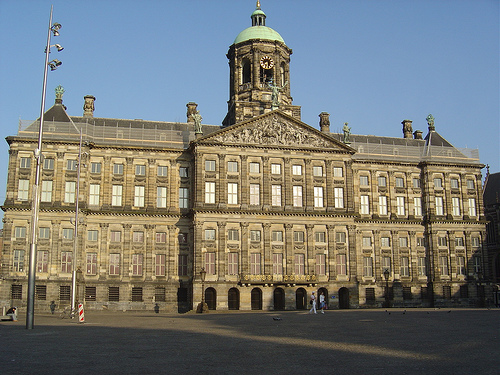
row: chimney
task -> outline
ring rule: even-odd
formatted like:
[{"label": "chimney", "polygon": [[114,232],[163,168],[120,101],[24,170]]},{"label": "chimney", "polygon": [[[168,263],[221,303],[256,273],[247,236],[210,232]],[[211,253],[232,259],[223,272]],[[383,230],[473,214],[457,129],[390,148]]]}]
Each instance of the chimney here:
[{"label": "chimney", "polygon": [[320,120],[320,131],[326,133],[330,133],[330,120],[329,118],[330,114],[326,112],[322,112],[319,114]]},{"label": "chimney", "polygon": [[403,132],[404,138],[410,138],[411,140],[413,131],[412,128],[412,121],[410,120],[403,120],[402,122],[403,128]]},{"label": "chimney", "polygon": [[195,114],[197,111],[197,103],[193,102],[190,102],[186,104],[187,110],[187,122],[190,123],[194,123],[194,119],[191,115]]},{"label": "chimney", "polygon": [[420,130],[416,130],[413,134],[414,135],[414,139],[418,139],[421,140],[423,139],[422,137],[422,133],[424,133]]},{"label": "chimney", "polygon": [[96,99],[94,96],[90,95],[86,95],[84,98],[84,102],[83,111],[84,109],[83,117],[92,118],[93,118],[94,110],[95,110],[94,103]]}]

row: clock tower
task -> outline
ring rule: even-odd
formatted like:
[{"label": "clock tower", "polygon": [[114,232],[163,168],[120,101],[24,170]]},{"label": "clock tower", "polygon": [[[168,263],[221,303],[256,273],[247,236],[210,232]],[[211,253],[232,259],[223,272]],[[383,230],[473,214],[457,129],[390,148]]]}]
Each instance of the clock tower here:
[{"label": "clock tower", "polygon": [[290,94],[290,57],[292,50],[288,48],[280,34],[274,30],[266,26],[266,14],[261,10],[260,1],[257,1],[256,10],[251,14],[252,26],[240,32],[229,49],[227,56],[229,60],[230,74],[230,97],[228,103],[228,112],[223,122],[223,126],[229,126],[273,110],[279,109],[300,120],[300,106],[292,105],[292,98]]}]

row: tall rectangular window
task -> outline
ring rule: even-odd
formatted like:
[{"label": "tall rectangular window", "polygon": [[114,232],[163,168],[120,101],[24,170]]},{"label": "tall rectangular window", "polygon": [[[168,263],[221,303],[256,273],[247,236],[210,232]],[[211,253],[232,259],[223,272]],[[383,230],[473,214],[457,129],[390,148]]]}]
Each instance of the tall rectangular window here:
[{"label": "tall rectangular window", "polygon": [[166,243],[166,232],[156,232],[155,241],[157,243]]},{"label": "tall rectangular window", "polygon": [[216,164],[215,160],[206,160],[205,163],[205,171],[211,172],[215,171]]},{"label": "tall rectangular window", "polygon": [[76,171],[77,169],[77,160],[67,160],[67,170],[70,171]]},{"label": "tall rectangular window", "polygon": [[435,214],[440,216],[444,215],[443,201],[443,197],[435,197]]},{"label": "tall rectangular window", "polygon": [[281,165],[279,164],[271,164],[271,174],[281,174]]},{"label": "tall rectangular window", "polygon": [[296,276],[297,275],[305,275],[305,254],[295,254],[295,267],[294,267]]},{"label": "tall rectangular window", "polygon": [[475,188],[474,180],[467,179],[469,180],[466,180],[467,189],[472,190]]},{"label": "tall rectangular window", "polygon": [[473,259],[473,263],[474,273],[477,274],[482,271],[481,260],[482,259],[478,256],[473,256],[472,259]]},{"label": "tall rectangular window", "polygon": [[293,202],[293,206],[296,207],[302,207],[303,203],[302,195],[302,191],[303,187],[297,185],[292,187]]},{"label": "tall rectangular window", "polygon": [[379,196],[379,207],[378,205],[379,211],[379,215],[386,215],[388,214],[387,201],[387,196]]},{"label": "tall rectangular window", "polygon": [[179,176],[182,178],[187,178],[189,176],[188,171],[188,167],[179,167]]},{"label": "tall rectangular window", "polygon": [[313,176],[318,177],[322,177],[323,175],[323,167],[321,166],[313,166]]},{"label": "tall rectangular window", "polygon": [[476,203],[475,198],[469,198],[468,201],[468,212],[469,216],[476,216]]},{"label": "tall rectangular window", "polygon": [[405,214],[405,197],[399,196],[397,198],[396,196],[397,211],[397,215],[400,216],[404,216]]},{"label": "tall rectangular window", "polygon": [[390,247],[390,237],[381,237],[381,247],[385,247],[386,248]]},{"label": "tall rectangular window", "polygon": [[215,203],[215,182],[205,182],[205,203],[207,203],[211,204]]},{"label": "tall rectangular window", "polygon": [[422,216],[422,202],[421,197],[414,197],[414,215],[417,216]]},{"label": "tall rectangular window", "polygon": [[238,275],[238,253],[236,252],[229,252],[228,255],[228,274],[231,275]]},{"label": "tall rectangular window", "polygon": [[144,241],[144,232],[142,231],[135,231],[133,232],[132,241],[135,243],[143,243]]},{"label": "tall rectangular window", "polygon": [[26,238],[26,228],[24,227],[15,227],[14,234],[16,239],[22,239]]},{"label": "tall rectangular window", "polygon": [[250,184],[250,192],[249,190],[250,198],[250,205],[259,205],[260,203],[260,185],[258,184]]},{"label": "tall rectangular window", "polygon": [[51,181],[43,180],[41,186],[41,202],[51,202],[52,200],[52,193],[53,181]]},{"label": "tall rectangular window", "polygon": [[369,196],[367,195],[361,195],[360,198],[360,214],[368,214],[370,213],[369,206]]},{"label": "tall rectangular window", "polygon": [[297,176],[303,175],[302,174],[302,165],[292,165],[292,175]]},{"label": "tall rectangular window", "polygon": [[368,248],[372,246],[372,241],[371,237],[363,237],[362,240],[362,245],[364,248]]},{"label": "tall rectangular window", "polygon": [[337,254],[336,257],[336,271],[337,275],[347,275],[347,258],[346,254]]},{"label": "tall rectangular window", "polygon": [[72,267],[73,253],[68,251],[62,251],[61,254],[61,272],[64,273],[71,273],[72,271]]},{"label": "tall rectangular window", "polygon": [[336,232],[335,237],[337,243],[346,243],[346,233],[344,232]]},{"label": "tall rectangular window", "polygon": [[457,259],[457,274],[461,276],[465,276],[466,274],[465,257],[461,256],[458,256]]},{"label": "tall rectangular window", "polygon": [[251,253],[250,256],[250,274],[255,275],[260,275],[261,273],[261,254],[259,253]]},{"label": "tall rectangular window", "polygon": [[123,164],[114,163],[116,164],[113,165],[113,174],[118,175],[123,175]]},{"label": "tall rectangular window", "polygon": [[65,195],[64,202],[67,203],[75,203],[75,202],[76,182],[72,181],[67,181],[65,184]]},{"label": "tall rectangular window", "polygon": [[24,270],[24,259],[25,251],[23,250],[14,250],[13,255],[13,271],[16,272],[23,272]]},{"label": "tall rectangular window", "polygon": [[272,190],[271,195],[272,199],[271,202],[272,206],[281,206],[281,185],[272,185]]},{"label": "tall rectangular window", "polygon": [[101,163],[99,162],[92,162],[91,165],[91,173],[97,174],[101,173]]},{"label": "tall rectangular window", "polygon": [[134,206],[137,207],[144,207],[145,203],[145,187],[143,186],[135,186],[134,201]]},{"label": "tall rectangular window", "polygon": [[363,276],[366,277],[373,277],[373,262],[372,257],[363,257]]},{"label": "tall rectangular window", "polygon": [[392,271],[391,264],[391,257],[387,256],[383,256],[381,259],[381,266],[382,272],[386,270],[387,270],[390,272]]},{"label": "tall rectangular window", "polygon": [[109,275],[119,275],[120,273],[120,254],[116,253],[113,253],[109,255]]},{"label": "tall rectangular window", "polygon": [[281,231],[272,231],[272,241],[275,242],[283,242],[283,232]]},{"label": "tall rectangular window", "polygon": [[238,204],[238,184],[236,183],[228,183],[228,204]]},{"label": "tall rectangular window", "polygon": [[181,276],[187,276],[188,274],[188,255],[186,254],[180,254],[178,258],[178,275]]},{"label": "tall rectangular window", "polygon": [[121,206],[122,204],[122,192],[123,186],[121,185],[113,185],[112,188],[112,206]]},{"label": "tall rectangular window", "polygon": [[434,187],[436,188],[440,188],[438,189],[442,188],[442,179],[440,178],[434,178]]},{"label": "tall rectangular window", "polygon": [[344,203],[343,188],[334,188],[334,203],[336,208],[344,208]]},{"label": "tall rectangular window", "polygon": [[418,178],[413,178],[412,180],[413,188],[420,188],[421,184],[420,183],[420,179]]},{"label": "tall rectangular window", "polygon": [[167,177],[168,175],[168,167],[166,166],[158,166],[157,169],[157,175],[160,177]]},{"label": "tall rectangular window", "polygon": [[119,231],[111,231],[110,234],[110,242],[121,242],[121,232]]},{"label": "tall rectangular window", "polygon": [[89,187],[89,205],[93,206],[97,206],[99,205],[100,197],[100,185],[98,184],[90,184]]},{"label": "tall rectangular window", "polygon": [[424,257],[418,257],[417,262],[417,266],[418,276],[422,277],[427,275],[426,268],[426,258]]},{"label": "tall rectangular window", "polygon": [[386,187],[387,185],[386,181],[386,177],[384,176],[379,176],[378,179],[378,186],[381,187]]},{"label": "tall rectangular window", "polygon": [[30,166],[31,158],[27,157],[21,157],[20,160],[20,168],[30,168]]},{"label": "tall rectangular window", "polygon": [[446,276],[450,275],[449,274],[448,264],[448,260],[447,256],[440,256],[439,259],[439,264],[441,271],[441,275]]},{"label": "tall rectangular window", "polygon": [[250,233],[250,241],[256,242],[260,242],[261,240],[261,231],[259,230],[251,230]]},{"label": "tall rectangular window", "polygon": [[315,186],[314,189],[314,207],[318,208],[322,208],[323,206],[323,187],[319,187]]},{"label": "tall rectangular window", "polygon": [[145,176],[146,174],[146,166],[144,165],[136,165],[135,168],[135,175],[138,176]]},{"label": "tall rectangular window", "polygon": [[400,258],[400,275],[403,277],[408,277],[410,276],[409,265],[409,258],[405,256]]},{"label": "tall rectangular window", "polygon": [[47,251],[37,251],[37,264],[36,268],[37,272],[42,273],[47,273],[48,271],[49,252]]},{"label": "tall rectangular window", "polygon": [[163,186],[158,186],[157,189],[157,207],[160,208],[166,208],[167,206],[167,188]]},{"label": "tall rectangular window", "polygon": [[326,273],[326,255],[324,254],[317,254],[316,256],[316,260],[315,271],[316,275],[325,275]]},{"label": "tall rectangular window", "polygon": [[179,208],[189,208],[189,189],[185,187],[181,187],[180,189],[179,187]]},{"label": "tall rectangular window", "polygon": [[452,178],[450,181],[450,187],[453,189],[458,189],[459,187],[459,180],[455,178]]},{"label": "tall rectangular window", "polygon": [[408,237],[399,237],[399,247],[408,247]]},{"label": "tall rectangular window", "polygon": [[40,227],[39,230],[39,239],[49,239],[50,237],[50,228],[48,227]]},{"label": "tall rectangular window", "polygon": [[98,239],[98,230],[88,230],[87,233],[87,240],[90,241],[97,241]]},{"label": "tall rectangular window", "polygon": [[256,162],[250,162],[249,165],[249,172],[252,173],[260,173],[260,164]]},{"label": "tall rectangular window", "polygon": [[97,253],[87,253],[86,256],[86,274],[89,275],[96,275],[97,273]]},{"label": "tall rectangular window", "polygon": [[457,197],[452,197],[452,215],[457,216],[461,215],[460,214],[460,199]]},{"label": "tall rectangular window", "polygon": [[29,188],[29,180],[25,179],[20,179],[18,182],[18,200],[24,201],[28,200]]},{"label": "tall rectangular window", "polygon": [[273,253],[273,274],[278,275],[282,275],[283,273],[283,254],[281,253]]},{"label": "tall rectangular window", "polygon": [[294,238],[294,242],[304,243],[304,232],[302,231],[294,231],[293,234]]},{"label": "tall rectangular window", "polygon": [[367,186],[369,185],[369,181],[368,176],[360,176],[360,186]]},{"label": "tall rectangular window", "polygon": [[69,240],[73,240],[74,234],[74,228],[63,228],[62,231],[62,235],[63,239]]},{"label": "tall rectangular window", "polygon": [[239,241],[239,230],[235,229],[229,229],[228,232],[228,238],[227,236],[228,241]]},{"label": "tall rectangular window", "polygon": [[205,240],[212,241],[216,239],[216,236],[215,229],[205,229],[204,233],[205,235]]},{"label": "tall rectangular window", "polygon": [[396,177],[395,182],[395,186],[398,188],[404,188],[404,179],[401,177]]},{"label": "tall rectangular window", "polygon": [[315,242],[318,243],[325,243],[326,241],[326,233],[324,232],[315,232]]},{"label": "tall rectangular window", "polygon": [[215,252],[209,252],[205,253],[205,271],[206,271],[208,275],[215,275],[216,273],[215,254],[216,256]]},{"label": "tall rectangular window", "polygon": [[43,169],[46,170],[54,170],[54,159],[52,158],[44,158],[43,161]]},{"label": "tall rectangular window", "polygon": [[164,254],[155,254],[155,276],[165,276],[166,272],[166,255]]},{"label": "tall rectangular window", "polygon": [[143,254],[132,254],[132,276],[141,276],[143,271]]},{"label": "tall rectangular window", "polygon": [[236,161],[228,161],[227,166],[227,171],[231,173],[235,173],[238,172],[238,162]]},{"label": "tall rectangular window", "polygon": [[343,177],[343,168],[341,167],[334,167],[333,170],[333,176],[336,177]]}]

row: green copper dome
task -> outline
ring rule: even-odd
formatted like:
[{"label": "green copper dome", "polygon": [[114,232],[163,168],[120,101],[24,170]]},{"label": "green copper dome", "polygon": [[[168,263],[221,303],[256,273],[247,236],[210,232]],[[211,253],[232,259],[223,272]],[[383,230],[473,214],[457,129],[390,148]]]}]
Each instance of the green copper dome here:
[{"label": "green copper dome", "polygon": [[260,1],[258,0],[254,11],[251,16],[252,22],[252,26],[240,32],[234,41],[234,45],[248,40],[257,39],[275,41],[279,41],[285,44],[284,40],[279,33],[269,27],[265,26],[265,21],[266,17],[265,13],[261,10]]},{"label": "green copper dome", "polygon": [[274,30],[266,26],[251,26],[239,33],[234,41],[234,45],[248,40],[259,39],[275,41],[279,41],[286,44],[280,34]]}]

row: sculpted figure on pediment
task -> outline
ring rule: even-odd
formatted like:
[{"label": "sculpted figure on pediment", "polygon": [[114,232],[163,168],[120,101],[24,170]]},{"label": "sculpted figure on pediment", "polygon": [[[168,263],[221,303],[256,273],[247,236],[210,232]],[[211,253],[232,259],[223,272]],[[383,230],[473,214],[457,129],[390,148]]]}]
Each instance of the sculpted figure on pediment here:
[{"label": "sculpted figure on pediment", "polygon": [[281,119],[277,116],[264,119],[261,123],[257,124],[252,127],[246,127],[239,131],[230,132],[214,137],[214,140],[224,143],[242,144],[277,145],[300,146],[325,147],[331,147],[331,144],[324,139],[299,127],[294,126],[288,121]]}]

